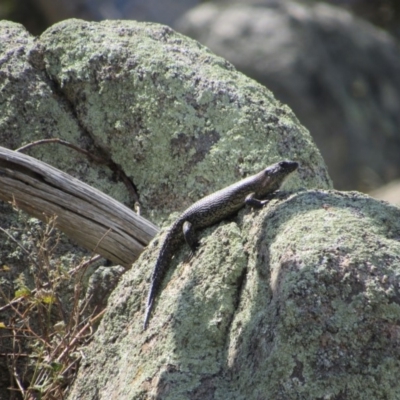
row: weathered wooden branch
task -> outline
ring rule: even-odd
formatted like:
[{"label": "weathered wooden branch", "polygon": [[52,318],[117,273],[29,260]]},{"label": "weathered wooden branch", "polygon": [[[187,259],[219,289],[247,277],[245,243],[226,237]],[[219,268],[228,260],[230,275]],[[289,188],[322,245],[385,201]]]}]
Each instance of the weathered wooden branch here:
[{"label": "weathered wooden branch", "polygon": [[95,252],[116,263],[127,266],[137,259],[139,255],[158,231],[157,226],[136,214],[128,208],[114,199],[61,171],[49,165],[31,157],[5,148],[0,147],[0,199],[9,202],[15,202],[19,208],[36,217],[45,221],[50,217],[57,215],[56,226],[83,247]]}]

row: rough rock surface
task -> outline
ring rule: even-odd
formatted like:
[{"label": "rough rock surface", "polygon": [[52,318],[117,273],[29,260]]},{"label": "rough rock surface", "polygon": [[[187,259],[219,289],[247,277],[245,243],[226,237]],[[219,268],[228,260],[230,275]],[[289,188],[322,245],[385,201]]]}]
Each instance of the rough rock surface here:
[{"label": "rough rock surface", "polygon": [[[38,38],[31,37],[21,25],[5,21],[0,21],[0,140],[2,145],[14,150],[24,144],[43,138],[61,138],[114,162],[134,183],[140,196],[142,214],[158,224],[173,211],[179,211],[203,195],[220,188],[283,158],[295,159],[303,165],[301,171],[292,182],[292,188],[296,186],[329,188],[331,184],[323,161],[311,138],[290,110],[276,101],[268,90],[239,73],[228,63],[193,41],[163,26],[123,21],[94,23],[72,20],[54,26]],[[117,175],[107,167],[90,163],[86,158],[70,149],[56,144],[47,144],[30,149],[28,153],[81,179],[123,202],[130,203],[128,191]],[[14,296],[13,280],[27,269],[30,263],[16,244],[2,236],[0,243],[0,265],[7,265],[9,272],[1,275],[1,284],[8,297]],[[11,206],[2,205],[1,226],[9,229],[16,239],[22,241],[28,250],[34,249],[36,230],[28,228],[36,223],[19,212],[18,219]],[[75,248],[62,244],[62,266],[73,265],[80,256]],[[1,396],[7,398],[7,387],[10,381],[5,357],[0,359]],[[151,271],[146,269],[142,278],[147,279]]]},{"label": "rough rock surface", "polygon": [[[14,148],[23,143],[52,134],[108,155],[134,182],[140,195],[144,214],[158,223],[173,211],[181,210],[200,197],[282,158],[294,159],[302,165],[285,187],[293,193],[283,193],[260,212],[246,209],[236,217],[203,231],[200,250],[190,261],[185,245],[175,257],[146,332],[141,331],[149,275],[157,255],[159,236],[142,255],[115,290],[94,341],[88,347],[69,399],[143,398],[182,399],[276,399],[359,398],[394,399],[399,396],[399,342],[400,210],[356,193],[345,194],[328,190],[332,186],[323,161],[309,134],[286,106],[280,104],[266,88],[237,72],[232,65],[191,40],[163,26],[122,21],[91,23],[74,20],[55,25],[34,41],[18,24],[0,23],[1,46],[0,85],[0,135],[6,146]],[[33,149],[31,153],[90,182],[125,202],[128,198],[124,185],[113,183],[109,170],[77,162],[78,157],[70,159],[67,150],[57,146]]]},{"label": "rough rock surface", "polygon": [[238,2],[204,3],[185,14],[176,26],[179,31],[196,39],[231,62],[240,70],[269,88],[277,98],[292,108],[303,125],[309,129],[323,155],[336,189],[369,191],[400,176],[400,130],[400,50],[396,40],[383,31],[341,9],[321,3],[314,3],[309,6],[290,0],[248,0],[245,4]]},{"label": "rough rock surface", "polygon": [[142,277],[153,267],[158,248],[153,246],[143,254],[133,269],[123,276],[122,283],[110,298],[109,310],[88,350],[70,399],[194,399],[275,399],[279,400],[302,399],[398,399],[400,394],[399,372],[400,368],[400,209],[356,192],[312,191],[295,193],[281,201],[275,201],[259,212],[243,211],[238,219],[207,229],[202,236],[202,244],[196,257],[188,261],[188,249],[184,246],[173,262],[147,331],[142,332],[143,315],[147,286]]},{"label": "rough rock surface", "polygon": [[[7,147],[12,147],[17,140],[33,140],[45,135],[57,135],[73,142],[90,141],[94,148],[107,154],[133,181],[140,195],[143,215],[157,220],[157,216],[184,208],[200,197],[282,158],[297,159],[302,163],[302,176],[307,182],[307,187],[329,187],[330,181],[320,155],[309,135],[289,109],[277,102],[269,91],[236,71],[233,66],[194,42],[163,26],[130,22],[111,21],[95,24],[73,20],[55,25],[44,33],[33,47],[23,50],[43,71],[29,65],[29,73],[23,69],[18,77],[21,91],[28,80],[33,82],[12,110],[13,120],[8,119],[0,126],[1,132],[19,132],[18,136],[10,135]],[[63,169],[68,165],[68,171],[86,179],[95,174],[96,169],[87,172],[58,153],[58,145],[51,154],[43,145],[33,154]],[[121,200],[127,200],[127,195],[122,184],[112,187],[107,176],[100,188]],[[11,81],[7,86],[4,108],[9,109],[7,102],[22,96],[12,96],[13,85]]]}]

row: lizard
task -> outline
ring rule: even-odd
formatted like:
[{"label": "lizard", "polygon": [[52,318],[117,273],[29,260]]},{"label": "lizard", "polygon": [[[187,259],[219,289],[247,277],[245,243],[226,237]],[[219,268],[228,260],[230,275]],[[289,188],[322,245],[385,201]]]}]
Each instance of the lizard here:
[{"label": "lizard", "polygon": [[191,249],[193,255],[198,246],[196,230],[210,226],[234,214],[246,205],[256,208],[260,208],[270,201],[265,198],[278,190],[289,175],[298,168],[298,162],[285,160],[272,165],[259,172],[211,194],[197,201],[183,212],[170,227],[166,234],[161,246],[152,274],[147,300],[143,329],[146,330],[153,305],[170,262],[176,250],[185,239]]}]

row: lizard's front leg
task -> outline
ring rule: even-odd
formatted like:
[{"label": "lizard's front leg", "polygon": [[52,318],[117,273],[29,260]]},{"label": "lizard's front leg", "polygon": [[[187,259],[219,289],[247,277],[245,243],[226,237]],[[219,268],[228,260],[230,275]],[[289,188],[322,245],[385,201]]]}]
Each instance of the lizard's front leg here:
[{"label": "lizard's front leg", "polygon": [[256,208],[260,208],[262,207],[270,201],[269,199],[261,200],[255,198],[255,193],[250,193],[245,199],[245,204],[248,206]]}]

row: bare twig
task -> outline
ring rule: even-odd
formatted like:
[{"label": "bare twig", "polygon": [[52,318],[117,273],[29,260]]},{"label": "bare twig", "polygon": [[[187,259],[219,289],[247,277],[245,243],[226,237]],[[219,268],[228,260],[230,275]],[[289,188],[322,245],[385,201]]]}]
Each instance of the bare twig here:
[{"label": "bare twig", "polygon": [[81,148],[78,146],[66,141],[59,138],[52,138],[48,139],[43,139],[32,142],[15,150],[15,151],[19,152],[23,152],[29,149],[39,145],[51,143],[56,143],[70,148],[84,155],[94,162],[99,164],[108,166],[113,172],[117,174],[118,178],[122,180],[131,196],[134,202],[135,210],[138,206],[139,209],[139,197],[137,193],[136,189],[132,182],[118,164],[114,163],[110,158],[99,157],[86,150]]},{"label": "bare twig", "polygon": [[88,260],[79,264],[78,266],[68,271],[71,277],[81,270],[85,270],[87,268],[91,265],[100,260],[103,257],[100,255],[94,255]]},{"label": "bare twig", "polygon": [[104,315],[104,314],[106,310],[102,310],[99,314],[92,318],[89,322],[85,324],[83,328],[77,333],[73,339],[60,355],[57,357],[57,361],[61,361],[64,356],[75,344],[78,340],[80,340],[83,333],[86,330],[97,320]]},{"label": "bare twig", "polygon": [[20,347],[18,342],[18,350],[16,350],[17,344],[16,333],[14,329],[13,332],[13,355],[11,356],[12,360],[12,368],[14,380],[15,380],[22,394],[25,395],[25,391],[22,384],[21,383],[17,369],[16,362],[16,358],[15,354],[20,353],[21,351]]},{"label": "bare twig", "polygon": [[102,164],[108,164],[108,161],[103,158],[96,156],[88,151],[81,148],[71,143],[61,139],[57,138],[53,138],[49,139],[43,139],[32,142],[15,150],[15,151],[19,152],[23,152],[29,149],[39,145],[51,143],[57,143],[73,149],[78,152],[85,155],[91,160],[97,163]]}]

